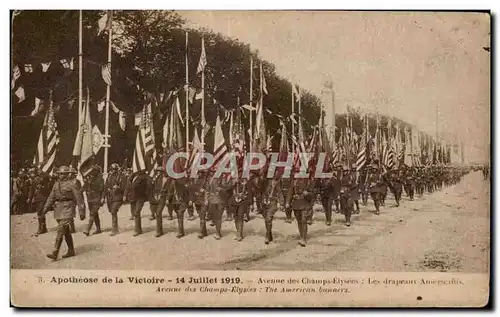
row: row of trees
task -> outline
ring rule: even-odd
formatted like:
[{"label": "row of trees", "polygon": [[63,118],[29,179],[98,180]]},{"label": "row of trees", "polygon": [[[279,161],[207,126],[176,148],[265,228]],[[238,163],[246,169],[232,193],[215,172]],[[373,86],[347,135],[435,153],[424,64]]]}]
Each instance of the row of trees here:
[{"label": "row of trees", "polygon": [[[187,56],[190,86],[200,90],[202,81],[196,69],[201,52],[201,39],[204,38],[207,61],[205,72],[205,103],[207,124],[214,125],[217,113],[236,108],[239,99],[240,106],[250,102],[250,59],[253,58],[253,100],[259,100],[259,67],[262,62],[268,94],[264,96],[264,106],[274,114],[265,113],[266,126],[272,134],[278,133],[281,119],[288,118],[291,113],[291,83],[277,74],[273,64],[263,60],[249,45],[206,29],[187,29],[181,15],[172,11],[113,11],[113,46],[111,99],[116,107],[127,115],[125,132],[118,123],[118,113],[111,112],[110,126],[111,140],[110,162],[121,162],[125,158],[131,160],[135,138],[134,115],[140,112],[145,104],[152,102],[156,106],[154,119],[157,138],[161,139],[161,131],[164,119],[173,102],[173,98],[166,98],[170,92],[181,89],[185,83],[186,30],[188,34]],[[16,82],[16,87],[22,86],[26,93],[26,99],[20,103],[13,94],[12,114],[13,118],[12,151],[14,158],[23,161],[32,159],[44,113],[34,117],[29,115],[33,109],[35,97],[43,100],[48,106],[50,95],[54,103],[61,141],[56,165],[70,163],[73,143],[77,132],[78,62],[78,35],[79,11],[22,11],[13,18],[12,62],[21,68],[21,76]],[[90,97],[92,122],[104,132],[104,113],[96,111],[105,96],[106,86],[102,78],[101,68],[107,61],[107,33],[98,33],[98,21],[103,15],[104,11],[83,11],[83,76],[84,100],[87,90]],[[303,89],[302,94],[302,107],[306,134],[319,122],[320,114],[320,98]],[[360,134],[362,125],[359,111],[352,110],[354,130]],[[200,105],[195,102],[190,107],[190,114],[195,122],[200,120]],[[74,57],[74,67],[72,71],[63,67],[59,61]],[[346,121],[343,115],[337,115],[337,138]],[[40,63],[52,62],[48,70],[43,72]],[[184,92],[180,90],[178,95],[184,110]],[[33,65],[33,72],[25,72],[25,64]],[[280,142],[277,136],[274,141],[275,147]],[[382,116],[382,127],[388,119]]]}]

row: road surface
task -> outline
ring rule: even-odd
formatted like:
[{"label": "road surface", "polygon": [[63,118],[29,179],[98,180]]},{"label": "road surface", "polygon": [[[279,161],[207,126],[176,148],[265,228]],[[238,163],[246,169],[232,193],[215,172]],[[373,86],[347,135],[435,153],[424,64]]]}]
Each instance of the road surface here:
[{"label": "road surface", "polygon": [[[44,256],[52,250],[55,234],[56,222],[52,218],[52,212],[48,214],[49,233],[36,237],[31,234],[36,231],[37,221],[32,214],[11,216],[11,268],[125,270],[137,269],[146,270],[316,270],[339,271],[425,271],[483,273],[489,272],[490,240],[490,192],[489,181],[484,181],[480,172],[468,174],[459,184],[411,201],[404,196],[400,207],[394,207],[394,201],[390,196],[379,215],[375,215],[372,201],[365,207],[361,206],[361,214],[352,216],[352,227],[345,227],[341,214],[335,214],[335,220],[331,227],[325,227],[324,216],[317,205],[313,225],[309,226],[309,244],[304,248],[297,244],[298,232],[296,222],[290,224],[284,223],[284,212],[278,212],[273,225],[275,241],[268,245],[264,244],[264,220],[260,215],[252,214],[252,219],[244,228],[245,239],[241,242],[234,241],[235,230],[233,222],[223,222],[223,238],[218,241],[213,238],[214,228],[208,227],[210,236],[201,240],[197,238],[199,221],[185,221],[186,237],[176,239],[176,220],[170,221],[164,220],[164,236],[155,239],[155,222],[147,219],[150,213],[147,204],[143,212],[143,234],[133,238],[133,221],[129,220],[129,206],[123,206],[119,214],[120,235],[109,237],[111,218],[103,206],[100,212],[104,233],[87,237],[82,232],[86,221],[76,220],[78,233],[73,234],[77,256],[53,262]],[[67,252],[64,241],[60,254]]]}]

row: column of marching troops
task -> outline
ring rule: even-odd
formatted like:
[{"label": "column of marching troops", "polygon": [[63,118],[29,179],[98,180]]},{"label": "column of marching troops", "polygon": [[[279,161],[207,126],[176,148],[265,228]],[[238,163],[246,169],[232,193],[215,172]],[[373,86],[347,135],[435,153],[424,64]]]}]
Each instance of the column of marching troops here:
[{"label": "column of marching troops", "polygon": [[[338,165],[329,167],[334,177],[316,179],[292,177],[299,171],[293,170],[290,178],[281,177],[278,172],[274,178],[268,179],[266,170],[252,171],[248,179],[223,177],[215,178],[213,170],[199,170],[197,179],[188,177],[177,179],[169,178],[162,168],[157,168],[151,178],[145,171],[133,173],[131,169],[122,168],[116,163],[112,164],[106,181],[102,178],[101,168],[96,164],[85,178],[83,185],[76,179],[77,173],[72,167],[60,166],[52,177],[34,167],[21,169],[12,179],[11,212],[17,214],[27,211],[35,213],[38,220],[38,229],[35,235],[47,233],[46,214],[53,209],[58,224],[54,251],[46,256],[56,261],[63,239],[67,243],[68,251],[63,258],[75,255],[72,236],[75,232],[74,221],[77,209],[81,220],[85,220],[87,206],[89,219],[83,233],[88,236],[92,228],[96,228],[92,234],[100,234],[102,229],[100,214],[101,207],[105,204],[111,216],[111,236],[119,233],[118,212],[130,206],[130,220],[134,220],[134,236],[142,234],[141,212],[146,201],[150,203],[150,220],[156,220],[156,238],[163,235],[163,210],[167,209],[166,220],[173,220],[174,211],[177,219],[177,238],[184,237],[184,218],[187,211],[189,221],[195,220],[194,211],[198,213],[200,229],[198,236],[201,240],[208,235],[207,221],[215,230],[215,239],[222,239],[221,227],[225,210],[227,221],[235,221],[236,240],[243,241],[244,223],[250,221],[250,209],[255,209],[263,217],[266,230],[265,243],[273,241],[272,227],[274,214],[279,210],[284,210],[286,223],[291,223],[293,213],[298,226],[300,246],[306,246],[308,225],[313,222],[313,206],[319,196],[326,218],[326,226],[331,226],[333,210],[345,216],[345,226],[351,226],[351,215],[359,213],[359,200],[366,207],[369,197],[373,200],[377,216],[385,204],[388,191],[393,193],[396,205],[399,206],[403,189],[411,201],[415,195],[420,196],[456,184],[470,171],[470,167],[433,166],[411,167],[403,165],[391,171],[381,167],[375,162],[359,171],[354,167]],[[484,178],[489,178],[489,168],[482,167]],[[84,193],[87,201],[85,205]]]}]

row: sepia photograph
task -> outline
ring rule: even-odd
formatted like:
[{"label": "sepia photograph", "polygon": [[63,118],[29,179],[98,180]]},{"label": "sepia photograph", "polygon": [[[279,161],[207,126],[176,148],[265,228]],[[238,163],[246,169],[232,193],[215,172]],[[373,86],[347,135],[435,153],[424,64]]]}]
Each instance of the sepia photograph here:
[{"label": "sepia photograph", "polygon": [[17,307],[232,307],[236,306],[263,307],[481,307],[489,303],[491,250],[490,214],[491,159],[491,16],[489,11],[199,11],[117,10],[10,10],[11,97],[10,102],[10,248],[11,304]]}]

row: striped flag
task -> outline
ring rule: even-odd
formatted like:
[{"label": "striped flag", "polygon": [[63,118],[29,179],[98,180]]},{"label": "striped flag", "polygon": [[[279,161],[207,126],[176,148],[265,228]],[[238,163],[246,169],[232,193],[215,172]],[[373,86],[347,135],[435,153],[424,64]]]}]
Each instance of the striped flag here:
[{"label": "striped flag", "polygon": [[94,153],[93,148],[93,134],[91,121],[90,117],[89,102],[89,98],[87,95],[87,102],[84,103],[83,116],[83,121],[79,127],[75,141],[73,152],[73,156],[79,157],[79,170],[82,175],[85,176],[89,173],[92,167]]},{"label": "striped flag", "polygon": [[198,130],[195,126],[193,141],[192,142],[191,149],[189,157],[187,164],[188,170],[192,165],[198,153],[203,152],[203,146],[200,140],[198,132]]},{"label": "striped flag", "polygon": [[214,160],[213,167],[214,169],[218,168],[219,163],[227,156],[228,150],[225,141],[221,125],[221,123],[219,115],[218,114],[216,121],[215,129],[214,142],[214,150],[213,152],[214,156]]},{"label": "striped flag", "polygon": [[366,155],[367,145],[365,139],[366,141],[366,131],[364,128],[362,136],[360,140],[358,150],[356,164],[356,170],[359,171],[365,166],[367,159]]},{"label": "striped flag", "polygon": [[400,149],[398,154],[397,155],[397,160],[399,164],[404,164],[404,161],[406,149],[406,143],[403,143]]},{"label": "striped flag", "polygon": [[111,86],[112,85],[111,76],[111,67],[110,63],[109,63],[102,66],[102,75],[103,79],[107,85]]},{"label": "striped flag", "polygon": [[202,36],[202,49],[199,61],[197,68],[197,74],[202,73],[204,70],[207,64],[206,52],[205,51],[204,39]]},{"label": "striped flag", "polygon": [[52,171],[54,167],[55,157],[56,157],[59,140],[59,135],[57,130],[57,126],[54,115],[53,111],[52,102],[46,114],[39,137],[37,148],[37,151],[33,160],[33,164],[41,167],[42,171],[48,173]]},{"label": "striped flag", "polygon": [[155,166],[156,160],[156,153],[152,117],[151,104],[149,104],[144,107],[142,121],[139,127],[137,134],[134,153],[133,160],[133,172],[144,171],[152,172]]}]

